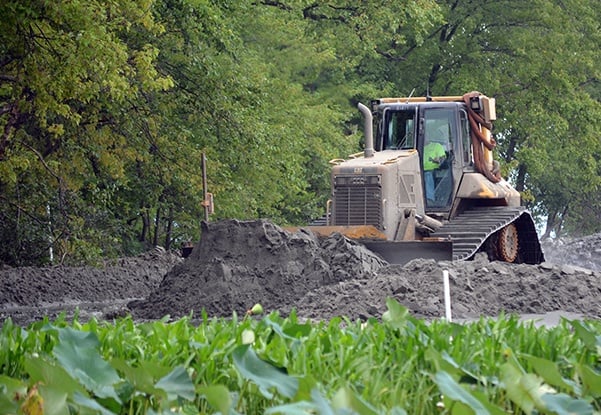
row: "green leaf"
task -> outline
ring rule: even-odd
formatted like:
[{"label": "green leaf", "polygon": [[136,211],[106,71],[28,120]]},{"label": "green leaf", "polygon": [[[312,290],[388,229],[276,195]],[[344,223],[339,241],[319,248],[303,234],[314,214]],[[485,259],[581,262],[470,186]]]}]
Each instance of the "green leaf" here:
[{"label": "green leaf", "polygon": [[195,396],[195,391],[194,386],[186,370],[183,366],[177,366],[168,374],[157,382],[155,386],[156,388],[164,391],[168,394],[169,400],[175,400],[178,396],[188,400],[193,400]]},{"label": "green leaf", "polygon": [[55,361],[50,362],[40,357],[34,357],[28,356],[25,360],[24,365],[25,369],[29,374],[32,381],[42,383],[39,387],[39,391],[44,401],[44,412],[49,415],[65,415],[69,414],[69,408],[67,402],[69,397],[76,393],[85,394],[85,388],[67,373],[63,367],[57,365]]},{"label": "green leaf", "polygon": [[581,364],[576,365],[576,369],[581,379],[583,387],[583,393],[590,394],[596,398],[601,397],[601,374],[596,371],[591,367],[587,365]]},{"label": "green leaf", "polygon": [[363,400],[360,395],[350,389],[350,388],[344,387],[337,391],[332,401],[332,405],[336,410],[348,409],[360,415],[378,415],[379,413],[376,408],[375,408]]},{"label": "green leaf", "polygon": [[233,352],[233,356],[236,367],[243,377],[252,381],[258,385],[261,392],[266,398],[270,399],[274,396],[268,389],[275,388],[281,395],[291,398],[295,395],[298,389],[298,379],[288,375],[276,367],[260,359],[250,347],[249,345],[242,345],[235,348]]},{"label": "green leaf", "polygon": [[249,329],[244,329],[241,335],[241,340],[243,344],[250,344],[254,343],[255,339],[255,334],[253,330]]},{"label": "green leaf", "polygon": [[311,390],[311,400],[316,406],[320,415],[335,415],[334,409],[332,407],[322,394],[320,393],[318,389],[315,388]]},{"label": "green leaf", "polygon": [[284,339],[286,339],[294,342],[298,342],[300,340],[297,338],[287,334],[282,328],[281,325],[276,322],[273,321],[268,317],[261,321],[274,330],[274,332]]},{"label": "green leaf", "polygon": [[317,407],[314,403],[305,401],[297,402],[281,405],[266,409],[264,413],[268,415],[273,414],[300,415],[305,415],[316,412]]},{"label": "green leaf", "polygon": [[579,386],[574,382],[568,379],[563,378],[558,368],[556,363],[546,359],[534,356],[522,354],[521,356],[532,365],[536,373],[544,379],[548,384],[567,389],[572,392],[579,394],[580,390]]},{"label": "green leaf", "polygon": [[44,414],[49,415],[69,415],[70,411],[68,402],[69,396],[62,387],[62,384],[52,384],[48,385],[40,385],[38,389],[43,399]]},{"label": "green leaf", "polygon": [[525,374],[513,364],[508,362],[501,366],[501,379],[507,392],[509,398],[526,413],[530,413],[536,408],[544,407],[541,398],[542,395],[549,392],[549,387],[543,384],[542,379],[534,374],[527,373]]},{"label": "green leaf", "polygon": [[296,323],[287,325],[283,331],[285,334],[298,339],[300,338],[309,336],[313,329],[312,325],[308,323],[303,324]]},{"label": "green leaf", "polygon": [[[125,376],[125,379],[130,382],[133,387],[138,391],[145,393],[154,393],[155,389],[154,385],[155,379],[149,371],[147,367],[150,362],[142,362],[139,367],[132,366],[123,359],[118,359],[116,358],[111,360],[111,365]],[[165,374],[168,373],[168,368],[165,368]]]},{"label": "green leaf", "polygon": [[84,388],[65,370],[65,368],[58,365],[54,362],[50,362],[40,357],[35,357],[29,356],[25,358],[24,367],[33,382],[40,382],[46,385],[60,385],[61,390],[67,393],[71,394],[77,391],[84,392]]},{"label": "green leaf", "polygon": [[462,367],[449,355],[447,351],[440,352],[433,347],[429,347],[426,351],[425,355],[427,359],[433,363],[436,368],[436,371],[443,371],[456,378],[460,378],[461,381],[465,383],[476,383],[478,379],[477,375],[470,371]]},{"label": "green leaf", "polygon": [[409,312],[407,308],[403,306],[397,301],[393,298],[390,297],[386,299],[387,310],[382,316],[382,320],[386,322],[395,328],[400,328],[405,326],[409,315]]},{"label": "green leaf", "polygon": [[204,396],[211,406],[216,409],[222,414],[229,414],[232,406],[232,400],[229,389],[222,385],[213,385],[211,386],[201,387],[198,389],[198,393]]},{"label": "green leaf", "polygon": [[447,372],[440,371],[435,374],[434,379],[443,395],[453,400],[461,402],[469,407],[478,415],[489,415],[490,413],[481,402],[454,380]]},{"label": "green leaf", "polygon": [[0,413],[10,414],[11,413],[17,413],[18,405],[15,399],[15,396],[26,396],[27,392],[27,385],[21,381],[4,375],[0,375]]},{"label": "green leaf", "polygon": [[99,345],[98,339],[94,333],[78,331],[70,328],[59,329],[59,342],[55,347],[53,352],[58,361],[62,364],[63,368],[74,378],[78,380],[89,390],[99,397],[104,398],[111,398],[120,403],[122,403],[115,390],[113,385],[121,380],[117,373],[100,355],[97,349]]},{"label": "green leaf", "polygon": [[576,414],[583,415],[591,415],[594,413],[594,409],[592,405],[583,399],[576,399],[564,394],[544,394],[542,397],[542,401],[544,402],[546,409],[558,415],[572,415]]},{"label": "green leaf", "polygon": [[101,405],[96,401],[85,396],[79,393],[75,393],[73,397],[74,402],[82,407],[91,409],[95,412],[99,412],[102,415],[116,415],[112,412]]},{"label": "green leaf", "polygon": [[598,336],[592,331],[584,325],[581,321],[577,320],[571,320],[570,323],[574,329],[575,333],[583,342],[587,349],[594,352],[598,352],[601,348],[601,336]]}]

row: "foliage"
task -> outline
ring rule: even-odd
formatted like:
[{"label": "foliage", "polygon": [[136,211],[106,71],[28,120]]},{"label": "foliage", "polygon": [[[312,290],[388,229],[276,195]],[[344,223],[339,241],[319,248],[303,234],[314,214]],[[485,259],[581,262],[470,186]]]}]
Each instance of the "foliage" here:
[{"label": "foliage", "polygon": [[43,414],[84,413],[121,414],[150,413],[289,413],[428,414],[438,412],[491,414],[514,413],[592,413],[600,410],[601,375],[598,371],[601,347],[598,322],[562,321],[559,326],[548,328],[520,322],[514,315],[462,324],[435,321],[427,322],[411,317],[405,308],[389,298],[383,321],[352,322],[342,317],[319,323],[299,322],[294,313],[285,319],[274,312],[259,320],[253,318],[209,319],[205,314],[197,325],[189,318],[138,323],[126,318],[114,322],[42,321],[23,329],[6,320],[0,333],[0,406],[2,413],[31,413],[35,406]]},{"label": "foliage", "polygon": [[[3,2],[0,26],[1,54],[0,118],[2,125],[0,140],[0,195],[4,206],[12,206],[12,210],[2,211],[7,220],[2,225],[17,232],[17,240],[27,238],[30,232],[37,234],[46,233],[46,239],[54,243],[59,257],[68,258],[70,254],[81,251],[81,243],[101,249],[111,245],[111,237],[102,234],[119,226],[111,216],[101,228],[102,217],[113,207],[114,191],[130,181],[125,173],[127,164],[139,159],[147,152],[144,142],[122,131],[120,123],[143,89],[148,91],[163,90],[172,86],[172,80],[157,73],[152,63],[157,54],[156,48],[146,41],[130,48],[123,39],[131,37],[135,33],[156,34],[165,29],[154,22],[148,1],[100,1],[63,3],[54,2]],[[14,263],[20,259],[4,252],[2,257]],[[24,228],[19,219],[25,216],[30,219]],[[32,244],[23,247],[26,251],[37,249]],[[93,234],[100,227],[100,235]]]},{"label": "foliage", "polygon": [[[353,2],[342,0],[315,3],[299,0],[218,2],[191,0],[105,0],[59,2],[35,1],[4,1],[0,7],[0,259],[13,265],[46,263],[52,246],[56,260],[65,263],[93,262],[97,258],[135,253],[154,244],[169,248],[198,237],[203,189],[214,193],[216,210],[213,218],[268,218],[282,224],[302,224],[323,214],[329,193],[329,161],[359,150],[361,119],[355,104],[386,95],[459,94],[475,89],[497,98],[499,120],[494,127],[504,172],[521,192],[540,221],[547,220],[547,235],[600,231],[598,194],[600,141],[599,8],[587,0],[521,2],[516,0],[470,2],[421,0]],[[208,160],[208,186],[204,189],[200,161],[204,152]]]}]

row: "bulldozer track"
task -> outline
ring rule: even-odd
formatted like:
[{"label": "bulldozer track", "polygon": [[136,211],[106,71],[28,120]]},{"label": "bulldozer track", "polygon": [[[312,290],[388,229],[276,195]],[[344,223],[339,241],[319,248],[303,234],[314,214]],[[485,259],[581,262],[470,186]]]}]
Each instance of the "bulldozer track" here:
[{"label": "bulldozer track", "polygon": [[446,238],[452,241],[453,251],[452,255],[454,260],[463,260],[471,258],[482,246],[489,237],[507,225],[516,221],[525,214],[529,215],[528,211],[523,207],[489,207],[473,208],[464,212],[431,234],[432,237]]}]

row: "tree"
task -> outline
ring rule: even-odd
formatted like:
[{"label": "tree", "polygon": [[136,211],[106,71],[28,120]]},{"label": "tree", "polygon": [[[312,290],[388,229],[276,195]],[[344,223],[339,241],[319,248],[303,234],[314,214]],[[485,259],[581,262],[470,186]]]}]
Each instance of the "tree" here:
[{"label": "tree", "polygon": [[[387,54],[381,54],[379,67],[396,81],[396,89],[406,91],[415,86],[417,94],[458,95],[471,90],[478,90],[496,98],[498,119],[494,130],[498,143],[498,156],[502,159],[504,172],[514,183],[541,222],[548,218],[558,224],[556,217],[573,214],[583,209],[575,207],[584,201],[576,195],[598,192],[599,164],[592,155],[598,154],[600,125],[599,104],[599,10],[591,1],[573,0],[560,3],[544,0],[527,3],[513,0],[473,2],[452,0],[441,4],[445,20],[416,42],[396,46]],[[596,229],[601,229],[601,223],[597,222]]]},{"label": "tree", "polygon": [[329,160],[359,151],[361,118],[356,103],[385,95],[460,94],[475,89],[497,98],[497,155],[503,162],[504,172],[522,193],[530,207],[547,226],[547,234],[568,232],[593,231],[601,229],[598,212],[600,99],[598,7],[586,0],[486,1],[481,2],[420,0],[355,2],[340,0],[313,2],[305,0],[257,1],[138,0],[49,2],[38,0],[27,2],[6,1],[0,7],[0,195],[1,260],[13,264],[46,262],[50,245],[65,263],[131,253],[159,243],[167,247],[198,237],[202,192],[200,162],[203,152],[208,157],[209,190],[215,194],[216,212],[213,218],[268,218],[280,223],[302,224],[322,214],[329,191]]},{"label": "tree", "polygon": [[[0,192],[2,199],[3,235],[25,243],[1,254],[19,264],[20,252],[33,250],[27,245],[28,234],[38,235],[34,239],[54,242],[60,256],[85,256],[96,250],[111,247],[113,240],[95,222],[103,219],[103,211],[110,209],[113,190],[126,182],[125,165],[144,151],[134,135],[124,135],[119,121],[129,100],[146,90],[163,90],[173,85],[170,78],[161,76],[152,63],[158,51],[148,42],[131,49],[123,40],[134,32],[158,33],[163,29],[153,21],[148,0],[106,2],[105,0],[66,3],[38,1],[26,2],[9,1],[3,3],[0,27],[0,132]],[[3,240],[2,247],[10,247],[12,242]],[[48,235],[48,223],[53,231]]]}]

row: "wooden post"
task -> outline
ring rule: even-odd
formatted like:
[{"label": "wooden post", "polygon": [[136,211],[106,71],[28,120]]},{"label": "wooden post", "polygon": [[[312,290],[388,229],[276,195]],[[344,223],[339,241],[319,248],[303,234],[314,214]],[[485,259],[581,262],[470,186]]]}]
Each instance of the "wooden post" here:
[{"label": "wooden post", "polygon": [[204,152],[202,154],[202,169],[203,191],[203,198],[204,216],[204,220],[208,222],[209,218],[209,213],[210,209],[208,197],[209,197],[207,189],[207,184],[206,161],[206,156]]}]

